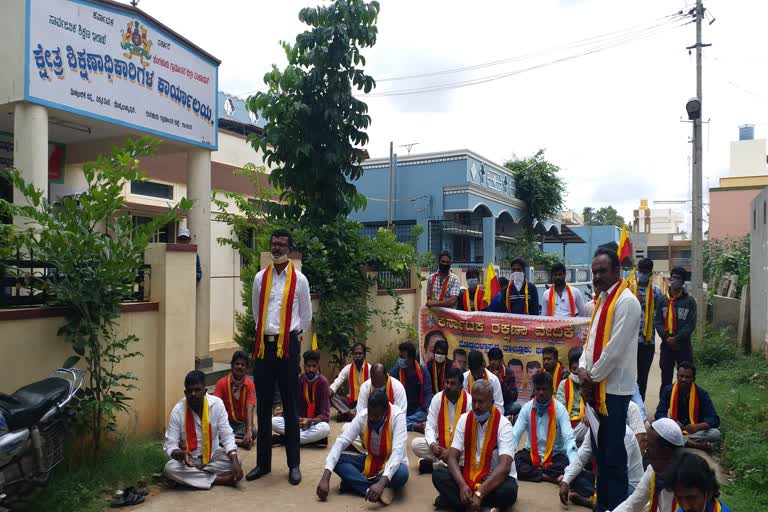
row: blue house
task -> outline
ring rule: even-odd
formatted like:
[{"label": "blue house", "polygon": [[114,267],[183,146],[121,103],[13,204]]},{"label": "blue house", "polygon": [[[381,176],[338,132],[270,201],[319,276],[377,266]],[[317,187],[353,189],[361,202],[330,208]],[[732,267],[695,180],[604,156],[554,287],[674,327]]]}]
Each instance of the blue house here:
[{"label": "blue house", "polygon": [[[513,241],[523,231],[520,222],[527,204],[515,197],[514,178],[509,170],[469,150],[458,150],[397,157],[391,177],[392,191],[391,204],[389,196],[390,178],[390,163],[388,158],[370,159],[363,164],[365,174],[355,183],[359,192],[367,197],[367,209],[351,214],[352,219],[361,223],[372,232],[379,227],[386,226],[391,205],[393,229],[400,240],[408,240],[415,225],[424,227],[416,242],[420,252],[431,251],[434,255],[445,249],[451,252],[455,263],[484,265],[500,262],[504,255],[502,244]],[[536,227],[538,233],[551,237],[560,236],[559,222],[539,222]]]},{"label": "blue house", "polygon": [[[551,242],[547,239],[543,245],[543,251],[550,253],[555,253],[563,256],[567,265],[572,266],[590,266],[595,251],[602,245],[612,242],[618,243],[621,235],[621,231],[617,226],[600,225],[595,226],[567,226],[568,229],[580,237],[585,242],[573,244],[558,242]],[[563,231],[567,227],[563,226]]]}]

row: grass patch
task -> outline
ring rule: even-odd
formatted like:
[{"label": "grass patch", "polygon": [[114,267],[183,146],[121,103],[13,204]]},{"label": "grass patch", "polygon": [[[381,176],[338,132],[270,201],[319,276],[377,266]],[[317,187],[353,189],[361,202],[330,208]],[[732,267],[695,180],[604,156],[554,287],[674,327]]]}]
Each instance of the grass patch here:
[{"label": "grass patch", "polygon": [[768,475],[768,361],[756,355],[745,355],[740,353],[726,332],[709,331],[702,337],[694,341],[694,354],[698,366],[697,383],[709,392],[722,422],[723,444],[720,462],[728,477],[727,481],[723,482],[721,491],[724,502],[735,510],[768,510],[768,489],[765,485]]},{"label": "grass patch", "polygon": [[27,511],[62,511],[99,512],[108,507],[109,500],[115,490],[136,484],[140,481],[154,483],[153,475],[161,472],[167,458],[159,441],[140,440],[140,441],[123,442],[118,446],[105,449],[98,461],[93,463],[73,462],[73,457],[68,456],[55,469],[47,485],[34,495],[18,510]]}]

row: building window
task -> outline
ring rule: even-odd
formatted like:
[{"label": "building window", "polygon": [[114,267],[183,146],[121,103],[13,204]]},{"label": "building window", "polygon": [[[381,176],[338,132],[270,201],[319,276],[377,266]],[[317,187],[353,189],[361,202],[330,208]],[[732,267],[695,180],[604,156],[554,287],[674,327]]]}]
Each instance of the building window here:
[{"label": "building window", "polygon": [[[159,228],[152,238],[151,243],[170,243],[175,242],[176,236],[176,223],[169,223]],[[150,223],[153,217],[136,216],[132,216],[134,227]]]},{"label": "building window", "polygon": [[171,200],[173,199],[173,186],[165,184],[149,181],[133,181],[131,184],[131,194]]},{"label": "building window", "polygon": [[653,260],[667,260],[669,257],[668,247],[648,247],[647,252],[647,257]]}]

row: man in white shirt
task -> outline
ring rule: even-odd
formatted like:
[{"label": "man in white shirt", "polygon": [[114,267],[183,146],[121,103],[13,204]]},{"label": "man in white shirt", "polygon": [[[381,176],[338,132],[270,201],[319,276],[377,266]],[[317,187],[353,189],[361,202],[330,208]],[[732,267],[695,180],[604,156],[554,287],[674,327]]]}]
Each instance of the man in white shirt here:
[{"label": "man in white shirt", "polygon": [[[647,454],[649,464],[633,493],[615,508],[612,512],[644,512],[652,510],[654,512],[676,512],[677,506],[673,510],[674,495],[673,491],[665,489],[658,475],[664,475],[673,462],[682,451],[685,441],[681,430],[675,421],[667,417],[654,421],[648,434],[648,445]],[[658,505],[652,508],[654,502]]]},{"label": "man in white shirt", "polygon": [[[476,511],[490,507],[494,510],[510,507],[515,503],[517,496],[517,474],[513,458],[514,450],[512,426],[499,408],[494,406],[493,391],[489,381],[477,380],[472,387],[472,410],[462,415],[459,419],[448,455],[448,468],[436,467],[432,475],[433,485],[439,494],[435,499],[434,505],[439,508]],[[460,460],[463,456],[464,465],[460,467]],[[473,447],[471,440],[474,436],[476,440]],[[487,435],[493,437],[486,443]],[[493,449],[490,454],[482,452]]]},{"label": "man in white shirt", "polygon": [[583,396],[590,396],[600,417],[596,454],[598,470],[597,481],[597,510],[601,512],[612,509],[624,500],[629,483],[627,473],[627,454],[623,446],[628,404],[635,390],[637,370],[637,333],[639,329],[641,312],[639,303],[620,276],[619,257],[613,249],[599,248],[592,261],[593,283],[595,290],[600,296],[591,324],[587,342],[579,363],[578,376]]},{"label": "man in white shirt", "polygon": [[[566,269],[563,263],[557,262],[551,268],[550,275],[553,285],[548,288],[544,293],[543,298],[543,313],[548,316],[559,317],[582,317],[586,316],[584,305],[584,298],[580,290],[573,288],[566,283]],[[554,292],[554,300],[551,299]]]},{"label": "man in white shirt", "polygon": [[[344,367],[334,381],[330,386],[331,396],[331,404],[338,412],[338,417],[339,421],[351,421],[354,417],[356,413],[356,407],[362,384],[370,378],[370,372],[371,366],[366,360],[366,347],[362,342],[357,342],[352,348],[352,362]],[[348,384],[348,394],[344,397],[337,395],[338,390],[346,383]],[[354,379],[351,379],[351,375],[354,375]]]},{"label": "man in white shirt", "polygon": [[[384,505],[389,505],[394,497],[394,492],[405,485],[409,477],[406,447],[407,437],[405,413],[396,406],[390,404],[385,393],[377,390],[370,398],[367,410],[357,414],[349,426],[336,440],[327,457],[323,474],[315,492],[321,501],[327,500],[330,488],[330,478],[333,471],[341,478],[340,491],[356,494],[363,497],[370,502],[379,502]],[[360,435],[364,437],[368,455],[341,453]]]},{"label": "man in white shirt", "polygon": [[513,445],[516,446],[523,434],[526,434],[526,446],[515,454],[515,464],[518,471],[518,478],[522,481],[545,482],[556,482],[567,466],[575,460],[577,450],[568,412],[563,405],[552,397],[553,389],[552,376],[545,371],[533,376],[534,398],[524,405],[513,428]]},{"label": "man in white shirt", "polygon": [[[212,485],[234,485],[243,478],[243,473],[238,457],[234,434],[228,420],[228,415],[222,400],[206,392],[205,377],[202,372],[195,370],[187,374],[184,384],[185,390],[185,398],[178,402],[171,412],[169,423],[165,435],[164,450],[170,458],[163,469],[166,477],[180,484],[199,489],[210,489]],[[205,435],[210,435],[210,445],[203,442]],[[201,420],[206,415],[208,420],[207,425],[203,426]]]},{"label": "man in white shirt", "polygon": [[[306,277],[293,266],[288,257],[293,246],[291,234],[287,230],[279,229],[271,234],[271,264],[256,274],[254,281],[252,297],[253,315],[256,327],[256,341],[254,353],[254,381],[257,393],[257,450],[256,467],[245,476],[248,481],[258,479],[271,472],[272,446],[271,431],[272,421],[272,403],[276,382],[279,386],[282,401],[287,462],[289,469],[289,483],[297,486],[301,481],[299,448],[300,448],[298,409],[298,381],[300,370],[299,359],[301,347],[300,334],[311,324],[312,312],[309,285]],[[281,325],[285,326],[286,332],[280,332]]]},{"label": "man in white shirt", "polygon": [[445,466],[457,422],[460,416],[471,409],[472,405],[471,395],[463,389],[463,375],[459,369],[450,367],[445,370],[443,389],[434,396],[430,406],[426,424],[424,437],[416,437],[412,443],[412,450],[419,459],[419,474],[429,473],[433,472],[433,464]]},{"label": "man in white shirt", "polygon": [[[571,462],[560,479],[560,498],[562,503],[567,506],[569,498],[572,503],[589,508],[593,507],[592,498],[594,491],[594,473],[590,470],[593,453],[591,441],[591,436],[586,436],[585,440],[578,450],[576,459]],[[644,473],[642,454],[633,431],[628,425],[625,430],[624,442],[628,458],[628,472],[629,486],[628,493],[631,494],[638,485]]]},{"label": "man in white shirt", "polygon": [[486,369],[484,356],[482,352],[478,350],[471,350],[468,356],[468,364],[469,370],[464,373],[464,379],[463,386],[465,391],[470,392],[475,381],[483,379],[489,382],[492,388],[494,404],[504,413],[504,399],[499,380],[494,374]]}]

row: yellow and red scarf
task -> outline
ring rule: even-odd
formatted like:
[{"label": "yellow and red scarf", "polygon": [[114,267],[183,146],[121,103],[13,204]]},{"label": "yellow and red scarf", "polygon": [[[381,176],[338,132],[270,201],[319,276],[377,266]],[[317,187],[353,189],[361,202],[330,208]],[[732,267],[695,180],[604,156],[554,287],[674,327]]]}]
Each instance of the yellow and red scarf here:
[{"label": "yellow and red scarf", "polygon": [[556,417],[555,400],[551,399],[547,410],[548,418],[548,424],[545,451],[543,460],[538,453],[538,439],[536,423],[536,408],[531,406],[531,412],[530,421],[531,427],[530,440],[531,446],[530,453],[533,467],[549,467],[552,463],[552,455],[556,434]]},{"label": "yellow and red scarf", "polygon": [[483,287],[477,286],[474,294],[473,301],[470,300],[470,290],[468,289],[465,290],[462,298],[462,302],[464,311],[480,311],[486,308],[488,304],[485,301],[484,292]]},{"label": "yellow and red scarf", "polygon": [[[524,294],[524,314],[529,315],[529,303],[528,280],[524,279],[522,287]],[[513,286],[513,282],[510,282],[507,287],[506,294],[506,308],[508,313],[512,313],[511,300],[511,290]]]},{"label": "yellow and red scarf", "polygon": [[[446,278],[441,282],[440,291],[437,300],[444,300],[450,280],[451,276],[450,271]],[[435,300],[434,293],[434,286],[438,276],[438,272],[435,272],[432,276],[430,280],[429,288],[428,293],[428,300]]]},{"label": "yellow and red scarf", "polygon": [[467,393],[461,388],[455,408],[454,420],[451,422],[449,418],[449,403],[447,395],[443,392],[440,408],[438,415],[438,443],[443,448],[450,448],[456,428],[460,416],[466,412],[467,408]]},{"label": "yellow and red scarf", "polygon": [[393,433],[392,428],[392,410],[390,405],[387,411],[384,423],[382,427],[378,452],[374,454],[373,447],[371,441],[371,431],[366,420],[363,435],[364,443],[367,453],[362,474],[369,479],[373,479],[383,471],[392,450]]},{"label": "yellow and red scarf", "polygon": [[560,362],[558,360],[553,376],[553,392],[556,393],[560,382],[563,380],[564,370]]},{"label": "yellow and red scarf", "polygon": [[[201,421],[202,438],[202,444],[201,448],[202,454],[202,463],[206,466],[210,462],[212,450],[212,431],[209,416],[209,406],[206,394],[203,398]],[[193,413],[187,402],[185,402],[185,425],[184,423],[187,451],[191,453],[196,450],[198,446],[198,442]]]},{"label": "yellow and red scarf", "polygon": [[[651,477],[650,490],[651,501],[650,503],[649,512],[667,512],[660,510],[659,497],[661,490],[656,488],[656,476],[655,471]],[[673,496],[673,498],[669,512],[675,512],[677,509],[677,505],[676,500]]]},{"label": "yellow and red scarf", "polygon": [[358,376],[359,372],[354,362],[349,366],[351,366],[349,374],[349,393],[346,399],[350,402],[353,402],[357,401],[361,383],[367,381],[369,378],[369,364],[364,360],[361,368],[362,372],[362,379],[358,383]]},{"label": "yellow and red scarf", "polygon": [[574,416],[570,416],[573,409],[573,403],[575,399],[575,386],[573,382],[570,378],[567,378],[564,388],[566,404],[566,408],[569,415],[572,427],[575,427],[584,417],[584,400],[579,395],[579,413]]},{"label": "yellow and red scarf", "polygon": [[[472,387],[475,380],[470,370],[469,375],[467,389],[468,389],[471,394]],[[484,368],[484,375],[483,379],[489,382],[490,382],[490,380],[488,376],[488,370]]]},{"label": "yellow and red scarf", "polygon": [[665,330],[668,335],[673,336],[677,333],[677,319],[675,303],[678,298],[683,294],[681,290],[676,297],[667,292],[668,304],[667,311],[665,321]]},{"label": "yellow and red scarf", "polygon": [[[598,361],[603,351],[609,342],[616,305],[618,299],[622,292],[627,288],[627,284],[625,280],[621,279],[614,287],[613,291],[609,294],[603,307],[601,309],[602,298],[599,298],[594,309],[590,323],[589,332],[591,332],[592,326],[595,320],[598,310],[600,310],[597,326],[593,350],[593,364]],[[604,416],[608,414],[606,403],[606,380],[604,379],[598,383],[597,393],[595,393],[595,405],[598,413]]]},{"label": "yellow and red scarf", "polygon": [[395,400],[393,388],[391,381],[391,377],[387,376],[387,381],[385,385],[385,391],[387,395],[389,402],[393,405],[395,404]]},{"label": "yellow and red scarf", "polygon": [[438,363],[432,359],[431,364],[431,372],[433,389],[433,393],[437,393],[443,390],[444,383],[444,378],[446,366],[447,362]]},{"label": "yellow and red scarf", "polygon": [[[550,292],[548,302],[548,316],[555,316],[555,305],[557,293],[555,288],[553,285],[550,289]],[[567,292],[571,314],[571,317],[576,317],[577,314],[574,297],[570,285],[566,284],[565,287],[565,291]]]},{"label": "yellow and red scarf", "polygon": [[[690,424],[696,424],[699,420],[699,402],[697,388],[694,382],[691,386],[688,399],[689,418]],[[668,416],[673,420],[678,421],[678,414],[679,394],[678,383],[675,383],[672,388],[670,400],[670,406],[668,412]]]},{"label": "yellow and red scarf", "polygon": [[498,437],[498,430],[501,418],[501,413],[497,407],[491,407],[491,413],[487,423],[485,437],[480,452],[479,463],[477,458],[478,425],[473,411],[470,411],[466,418],[465,428],[464,449],[465,458],[463,470],[464,480],[472,491],[478,490],[482,482],[490,472],[493,452],[496,448]]},{"label": "yellow and red scarf", "polygon": [[[646,286],[646,290],[643,303],[644,309],[644,316],[643,331],[642,331],[646,344],[651,344],[653,341],[653,332],[655,309],[655,299],[653,291],[653,285],[650,281]],[[636,279],[631,285],[633,293],[640,301],[639,289],[639,285]]]},{"label": "yellow and red scarf", "polygon": [[[229,412],[234,422],[246,422],[246,401],[248,392],[245,380],[248,377],[243,377],[243,379],[239,401],[237,404],[237,409],[235,409],[234,396],[232,388],[232,381],[233,381],[231,373],[228,376],[227,388],[228,392],[228,398]],[[237,411],[238,411],[242,414],[242,418],[238,418]]]},{"label": "yellow and red scarf", "polygon": [[317,385],[319,381],[318,377],[310,384],[306,377],[302,381],[302,396],[307,406],[307,418],[315,418],[315,414],[317,402],[316,397]]},{"label": "yellow and red scarf", "polygon": [[[282,295],[279,336],[277,342],[276,358],[288,358],[290,348],[290,330],[296,286],[296,276],[293,264],[289,261],[285,269],[286,275],[286,280]],[[265,346],[264,339],[268,307],[273,277],[273,266],[271,263],[265,270],[262,276],[259,297],[260,312],[256,320],[256,334],[254,358],[264,359],[265,353]]]},{"label": "yellow and red scarf", "polygon": [[[422,371],[420,366],[415,359],[413,362],[419,382],[420,386],[419,395],[419,405],[422,406],[424,405],[424,379]],[[407,378],[405,368],[401,368],[399,371],[399,380],[405,387]]]}]

